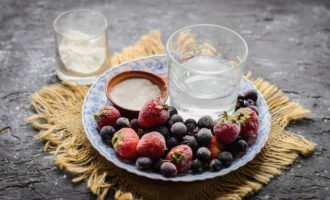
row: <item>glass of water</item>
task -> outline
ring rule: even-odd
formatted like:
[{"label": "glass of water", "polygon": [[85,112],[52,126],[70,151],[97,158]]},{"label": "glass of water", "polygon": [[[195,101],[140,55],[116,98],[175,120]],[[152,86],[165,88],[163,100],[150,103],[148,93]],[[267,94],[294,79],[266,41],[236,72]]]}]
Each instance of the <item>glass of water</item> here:
[{"label": "glass of water", "polygon": [[244,72],[244,67],[248,52],[248,48],[244,39],[237,33],[227,28],[221,26],[208,24],[199,24],[182,28],[171,35],[167,42],[166,47],[167,53],[169,58],[168,62],[169,72],[168,71],[169,86],[170,104],[176,107],[182,116],[196,119],[203,115],[209,115],[215,118],[220,114],[224,112],[230,113],[234,112],[235,108],[241,80]]},{"label": "glass of water", "polygon": [[54,20],[53,28],[54,27],[56,43],[56,58],[57,64],[56,71],[58,76],[61,80],[68,81],[79,84],[90,84],[103,72],[110,67],[109,50],[108,45],[107,26],[108,26],[106,17],[98,11],[87,9],[75,9],[64,12]]}]

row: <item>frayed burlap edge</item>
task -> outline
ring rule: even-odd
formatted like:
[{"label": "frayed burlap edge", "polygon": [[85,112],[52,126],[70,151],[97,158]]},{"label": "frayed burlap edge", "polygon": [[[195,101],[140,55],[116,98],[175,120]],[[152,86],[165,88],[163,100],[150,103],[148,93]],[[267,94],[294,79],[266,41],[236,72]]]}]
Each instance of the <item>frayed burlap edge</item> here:
[{"label": "frayed burlap edge", "polygon": [[[131,174],[115,166],[99,155],[97,151],[93,149],[84,132],[81,121],[81,110],[84,97],[88,89],[88,86],[79,86],[68,83],[64,83],[44,88],[32,96],[32,105],[37,113],[29,118],[33,126],[40,130],[36,138],[46,141],[43,149],[55,155],[55,164],[78,176],[71,181],[76,182],[85,180],[89,189],[97,196],[99,200],[103,200],[111,187],[118,189],[114,197],[119,200],[146,199],[197,199],[238,200],[259,190],[263,184],[267,184],[274,176],[280,174],[282,170],[290,164],[300,155],[307,155],[313,151],[316,145],[300,136],[289,132],[284,129],[291,120],[299,119],[309,114],[308,110],[302,108],[298,103],[290,102],[277,87],[260,78],[253,80],[249,72],[247,76],[263,94],[268,104],[272,117],[272,125],[269,138],[265,146],[255,159],[243,167],[227,175],[205,181],[198,181],[190,183],[172,183],[151,180]],[[122,62],[136,58],[165,52],[158,31],[153,31],[149,35],[143,36],[138,43],[125,49],[120,53],[116,53],[112,58],[112,65],[116,65]]]}]

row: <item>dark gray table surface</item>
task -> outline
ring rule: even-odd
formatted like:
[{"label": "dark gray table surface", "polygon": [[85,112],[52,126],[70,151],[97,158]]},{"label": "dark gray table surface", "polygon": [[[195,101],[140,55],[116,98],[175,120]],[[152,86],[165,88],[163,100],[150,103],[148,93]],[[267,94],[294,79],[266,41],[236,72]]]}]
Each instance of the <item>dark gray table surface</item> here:
[{"label": "dark gray table surface", "polygon": [[44,86],[58,82],[54,70],[54,46],[52,22],[55,17],[65,10],[82,7],[100,10],[106,15],[110,23],[109,32],[111,51],[120,51],[123,47],[133,44],[142,35],[153,29],[160,29],[163,33],[162,40],[166,41],[170,34],[179,28],[187,25],[199,23],[209,23],[227,26],[242,34],[249,46],[248,68],[252,70],[256,76],[260,76],[280,87],[288,97],[313,111],[309,117],[290,123],[289,129],[318,144],[314,155],[306,158],[299,158],[294,164],[257,193],[246,199],[329,199],[330,167],[330,91],[330,2],[326,0],[322,1],[285,1],[239,0],[227,1],[206,0],[202,1],[191,0],[173,1],[158,0],[130,1],[81,0],[75,1],[63,1],[0,0],[0,7],[0,199],[96,199],[86,187],[85,183],[73,184],[69,179],[73,176],[58,169],[53,163],[53,156],[42,151],[43,143],[33,138],[36,132],[24,119],[33,114],[30,104],[30,94],[37,91]]}]

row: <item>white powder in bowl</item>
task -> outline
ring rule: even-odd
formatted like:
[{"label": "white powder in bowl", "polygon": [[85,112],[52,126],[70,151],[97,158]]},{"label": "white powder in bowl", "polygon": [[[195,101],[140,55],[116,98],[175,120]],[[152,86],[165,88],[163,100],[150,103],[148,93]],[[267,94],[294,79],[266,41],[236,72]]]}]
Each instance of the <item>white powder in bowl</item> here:
[{"label": "white powder in bowl", "polygon": [[140,110],[143,106],[148,100],[153,98],[157,98],[161,96],[161,92],[158,86],[154,84],[149,80],[144,78],[131,78],[123,81],[119,83],[112,88],[110,92],[110,95],[113,101],[118,105],[124,108],[130,109],[133,110]]}]

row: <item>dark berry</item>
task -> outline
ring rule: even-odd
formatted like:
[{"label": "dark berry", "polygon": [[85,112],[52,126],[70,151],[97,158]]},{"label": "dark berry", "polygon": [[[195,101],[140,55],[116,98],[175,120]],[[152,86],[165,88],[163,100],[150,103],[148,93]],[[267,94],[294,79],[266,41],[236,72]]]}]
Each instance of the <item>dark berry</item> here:
[{"label": "dark berry", "polygon": [[130,127],[136,131],[138,131],[139,128],[141,128],[139,123],[138,120],[139,119],[132,119],[130,122]]},{"label": "dark berry", "polygon": [[199,128],[203,128],[212,129],[214,124],[213,120],[211,116],[205,116],[201,117],[198,121],[198,126]]},{"label": "dark berry", "polygon": [[171,149],[176,146],[180,144],[179,143],[178,139],[174,137],[170,137],[167,141],[167,144],[166,145],[168,149]]},{"label": "dark berry", "polygon": [[249,108],[254,111],[255,111],[257,115],[259,115],[259,111],[257,107],[252,105],[253,106],[248,106],[248,108]]},{"label": "dark berry", "polygon": [[240,140],[236,143],[235,143],[237,151],[240,152],[246,152],[248,145],[246,141],[244,140]]},{"label": "dark berry", "polygon": [[203,171],[203,167],[204,163],[200,160],[199,159],[195,159],[195,161],[194,159],[191,165],[191,169],[194,173],[198,173],[202,171]]},{"label": "dark berry", "polygon": [[235,140],[232,144],[228,145],[227,148],[230,153],[235,154],[244,152],[245,153],[247,149],[248,145],[246,141],[240,137],[240,138]]},{"label": "dark berry", "polygon": [[244,96],[245,95],[239,94],[237,98],[237,100],[244,100],[245,99]]},{"label": "dark berry", "polygon": [[180,122],[177,122],[173,124],[171,128],[171,132],[173,136],[180,138],[181,138],[187,134],[187,128],[184,123]]},{"label": "dark berry", "polygon": [[152,164],[152,160],[148,157],[139,157],[136,161],[136,167],[140,170],[144,170],[149,169]]},{"label": "dark berry", "polygon": [[118,118],[116,122],[116,126],[117,130],[122,129],[120,128],[125,128],[130,127],[130,123],[128,119],[124,117],[119,117],[121,118]]},{"label": "dark berry", "polygon": [[184,122],[187,127],[187,131],[190,132],[191,132],[196,129],[197,125],[196,121],[194,119],[190,119],[190,118],[186,120],[184,121],[186,122]]},{"label": "dark berry", "polygon": [[179,114],[178,113],[176,108],[172,106],[168,106],[167,112],[168,111],[170,115],[171,116],[175,114]]},{"label": "dark berry", "polygon": [[244,107],[255,106],[256,104],[254,103],[256,102],[250,99],[246,100],[244,102]]},{"label": "dark berry", "polygon": [[164,159],[160,158],[155,160],[153,165],[153,169],[158,172],[160,171],[160,168],[163,162],[163,160]]},{"label": "dark berry", "polygon": [[197,134],[197,141],[200,146],[205,146],[209,145],[210,142],[212,137],[212,133],[211,130],[210,130],[206,128],[203,128],[199,130]]},{"label": "dark berry", "polygon": [[252,100],[255,102],[257,102],[258,96],[257,92],[255,90],[251,89],[247,91],[244,93],[244,96],[245,100],[251,99]]},{"label": "dark berry", "polygon": [[100,135],[104,143],[109,144],[111,144],[112,138],[115,132],[116,132],[114,128],[111,126],[104,126],[100,131]]},{"label": "dark berry", "polygon": [[197,136],[198,131],[199,131],[198,127],[197,127],[192,131],[187,134],[194,136]]},{"label": "dark berry", "polygon": [[218,158],[222,164],[222,166],[227,167],[228,167],[232,164],[233,160],[233,157],[231,153],[226,151],[222,152],[221,152],[219,156],[218,157]]},{"label": "dark berry", "polygon": [[187,135],[183,137],[182,145],[183,144],[188,145],[192,150],[194,152],[197,150],[198,144],[194,136]]},{"label": "dark berry", "polygon": [[175,165],[173,163],[167,162],[163,162],[160,168],[160,170],[161,174],[166,177],[173,177],[177,174],[177,170]]},{"label": "dark berry", "polygon": [[245,106],[245,101],[242,99],[238,99],[236,103],[236,110],[238,110],[240,108]]},{"label": "dark berry", "polygon": [[170,129],[172,125],[177,122],[183,122],[183,119],[181,115],[175,114],[171,116],[168,121],[168,126]]},{"label": "dark berry", "polygon": [[158,126],[160,127],[156,127],[155,130],[156,131],[160,133],[164,136],[165,139],[168,139],[170,137],[170,133],[167,127],[165,126]]},{"label": "dark berry", "polygon": [[210,160],[211,154],[210,150],[208,148],[204,147],[201,147],[197,150],[196,157],[197,158],[204,162],[208,162]]},{"label": "dark berry", "polygon": [[221,161],[217,159],[213,159],[210,163],[210,169],[213,171],[219,171],[221,168]]}]

